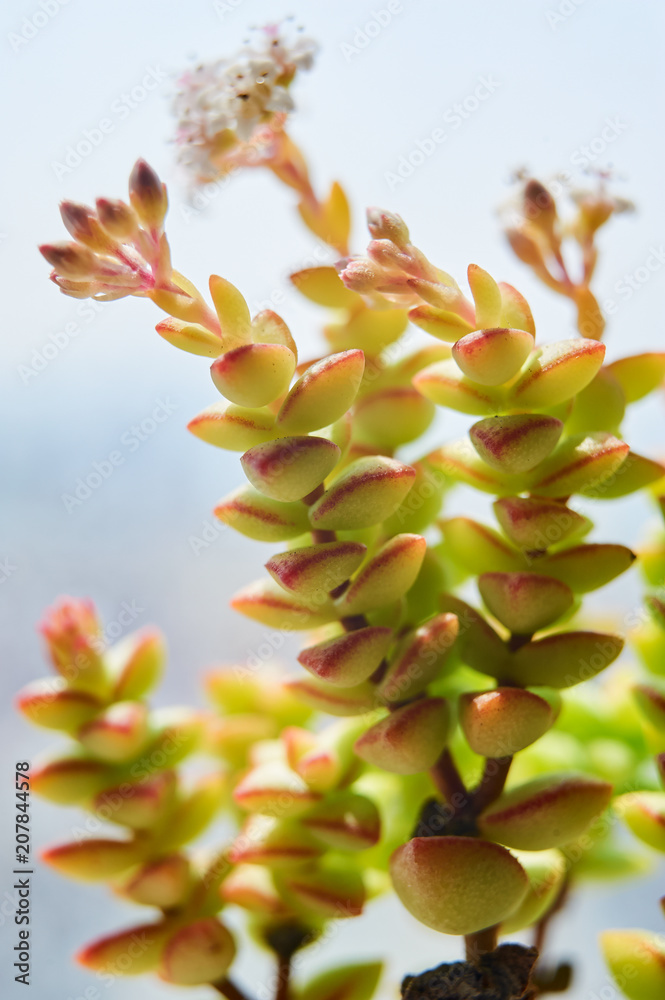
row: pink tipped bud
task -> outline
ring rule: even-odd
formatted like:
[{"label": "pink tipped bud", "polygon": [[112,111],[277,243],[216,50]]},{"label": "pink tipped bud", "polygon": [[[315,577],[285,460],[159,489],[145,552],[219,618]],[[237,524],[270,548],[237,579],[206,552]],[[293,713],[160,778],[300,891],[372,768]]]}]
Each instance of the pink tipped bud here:
[{"label": "pink tipped bud", "polygon": [[371,207],[366,210],[368,228],[373,239],[378,240],[385,239],[390,240],[400,248],[409,242],[409,230],[400,216],[382,209]]},{"label": "pink tipped bud", "polygon": [[380,268],[365,258],[359,258],[339,262],[339,276],[346,288],[361,294],[368,294],[375,291],[376,287],[383,282],[384,277]]},{"label": "pink tipped bud", "polygon": [[168,204],[166,188],[154,170],[143,159],[139,159],[134,166],[129,179],[129,195],[132,206],[142,222],[150,228],[160,228],[167,210]]},{"label": "pink tipped bud", "polygon": [[116,840],[101,838],[91,838],[82,841],[61,845],[45,850],[42,856],[44,861],[61,873],[71,878],[87,881],[108,879],[125,871],[140,861],[142,848],[137,842]]},{"label": "pink tipped bud", "polygon": [[138,229],[138,220],[136,214],[132,208],[121,200],[115,200],[100,198],[96,202],[98,216],[103,227],[109,235],[119,240],[128,241],[134,237]]},{"label": "pink tipped bud", "polygon": [[91,208],[85,205],[69,201],[63,201],[60,206],[60,211],[63,222],[71,236],[80,243],[94,250],[106,250],[109,246],[109,240],[107,235],[103,230],[95,214]]},{"label": "pink tipped bud", "polygon": [[97,693],[104,685],[104,668],[100,654],[100,627],[93,604],[89,601],[62,597],[60,602],[48,611],[39,628],[47,643],[49,652],[55,668],[67,681],[71,687]]},{"label": "pink tipped bud", "polygon": [[44,244],[39,247],[40,252],[57,273],[66,278],[93,278],[97,276],[99,270],[97,257],[88,249],[77,243],[58,242],[53,244]]},{"label": "pink tipped bud", "polygon": [[137,926],[121,932],[103,937],[84,948],[76,957],[78,962],[85,967],[98,973],[105,973],[114,977],[118,975],[138,975],[153,970],[158,964],[163,947],[168,935],[169,925],[165,921],[160,923]]}]

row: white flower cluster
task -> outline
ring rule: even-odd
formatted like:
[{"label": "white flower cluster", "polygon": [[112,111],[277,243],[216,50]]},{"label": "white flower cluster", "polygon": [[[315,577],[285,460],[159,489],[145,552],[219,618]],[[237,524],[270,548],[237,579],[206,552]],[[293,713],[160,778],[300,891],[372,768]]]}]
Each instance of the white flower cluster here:
[{"label": "white flower cluster", "polygon": [[281,25],[271,25],[260,29],[259,45],[245,47],[234,59],[221,59],[211,63],[202,63],[185,73],[179,81],[179,88],[173,103],[173,111],[178,121],[176,141],[181,148],[180,155],[181,162],[200,177],[207,178],[219,174],[219,164],[214,161],[215,154],[221,154],[235,140],[244,144],[256,144],[254,162],[270,156],[270,126],[281,127],[285,115],[295,107],[288,87],[298,70],[311,68],[316,50],[316,43],[300,35],[293,41],[284,36]]}]

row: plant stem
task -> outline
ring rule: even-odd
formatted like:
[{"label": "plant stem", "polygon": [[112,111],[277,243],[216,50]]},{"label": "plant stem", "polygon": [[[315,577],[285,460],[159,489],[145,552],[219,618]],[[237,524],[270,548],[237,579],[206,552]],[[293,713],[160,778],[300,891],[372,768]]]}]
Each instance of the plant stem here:
[{"label": "plant stem", "polygon": [[278,977],[275,995],[275,1000],[289,1000],[290,994],[291,955],[280,955],[278,965]]},{"label": "plant stem", "polygon": [[251,1000],[240,988],[236,986],[234,982],[228,978],[225,978],[216,983],[211,984],[216,991],[229,1000]]},{"label": "plant stem", "polygon": [[474,812],[478,814],[499,797],[503,790],[512,761],[512,756],[497,758],[487,758],[483,775],[479,784],[473,792],[473,802]]},{"label": "plant stem", "polygon": [[483,930],[465,936],[465,942],[466,958],[468,962],[476,962],[481,954],[495,950],[498,942],[498,924]]},{"label": "plant stem", "polygon": [[468,801],[468,791],[457,769],[449,749],[446,747],[436,762],[430,770],[431,777],[437,789],[450,804],[454,796],[461,796],[463,801]]}]

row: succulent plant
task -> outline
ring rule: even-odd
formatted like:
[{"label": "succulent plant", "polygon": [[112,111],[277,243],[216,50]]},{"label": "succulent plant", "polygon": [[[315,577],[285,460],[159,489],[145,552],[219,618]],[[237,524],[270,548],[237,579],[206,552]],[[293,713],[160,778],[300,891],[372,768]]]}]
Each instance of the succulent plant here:
[{"label": "succulent plant", "polygon": [[[304,156],[286,133],[292,81],[313,59],[310,43],[290,44],[272,27],[259,47],[233,64],[203,65],[185,79],[177,101],[184,160],[201,180],[250,165],[268,168],[296,193],[303,224],[331,248],[331,263],[292,274],[295,289],[332,313],[324,331],[330,353],[303,362],[284,318],[269,310],[252,317],[242,293],[225,277],[210,277],[210,302],[173,267],[165,228],[167,189],[142,159],[130,174],[129,203],[101,198],[94,209],[65,201],[60,211],[73,242],[42,246],[56,284],[68,295],[106,300],[133,294],[150,299],[168,315],[155,329],[172,346],[207,359],[219,398],[187,425],[194,436],[215,447],[238,452],[247,481],[214,507],[216,518],[248,538],[278,546],[266,559],[267,576],[240,589],[231,603],[238,612],[271,629],[306,633],[298,667],[281,675],[240,665],[208,676],[209,712],[151,710],[145,699],[159,679],[165,651],[159,634],[147,631],[105,650],[93,605],[68,598],[49,613],[42,630],[58,677],[26,686],[17,703],[29,721],[63,732],[70,747],[32,769],[32,790],[119,826],[122,837],[88,837],[46,850],[44,861],[71,878],[107,880],[124,898],[152,909],[149,921],[88,945],[78,957],[91,970],[135,974],[151,971],[179,986],[209,984],[230,1000],[251,996],[233,980],[234,936],[223,921],[226,907],[246,912],[246,934],[276,957],[275,1000],[370,1000],[380,977],[380,964],[348,965],[294,987],[290,972],[294,954],[325,935],[329,921],[353,918],[391,886],[414,919],[442,933],[466,937],[467,962],[437,970],[438,982],[509,974],[514,1000],[567,986],[570,971],[532,967],[538,954],[497,941],[531,926],[541,952],[548,923],[585,878],[638,871],[642,859],[615,837],[617,817],[648,847],[665,850],[665,799],[656,774],[665,772],[665,687],[665,607],[658,594],[633,631],[643,669],[604,673],[623,652],[624,638],[583,615],[583,597],[629,570],[635,554],[621,543],[585,540],[594,525],[575,506],[579,497],[602,501],[649,489],[665,508],[664,465],[632,451],[620,428],[626,407],[662,386],[665,353],[654,352],[605,363],[602,314],[591,290],[598,229],[622,206],[602,189],[579,198],[575,218],[566,226],[548,189],[533,178],[522,183],[521,221],[507,233],[515,253],[548,287],[574,301],[581,336],[542,343],[526,298],[473,263],[467,270],[468,293],[415,246],[400,216],[372,207],[366,215],[371,239],[365,254],[349,255],[350,210],[339,183],[321,200],[313,190]],[[606,931],[602,944],[615,980],[631,1000],[652,1000],[665,994],[663,939],[643,931]],[[432,448],[418,445],[441,407],[471,416],[467,437]],[[459,483],[492,497],[492,524],[469,518],[447,494]],[[191,843],[223,811],[236,831],[217,851],[199,852]],[[665,549],[662,535],[642,557],[647,581],[660,585]],[[205,756],[212,775],[192,784],[178,765],[193,753]],[[567,241],[576,242],[584,270],[579,282],[570,278]],[[404,997],[426,996],[419,978],[404,981]]]}]

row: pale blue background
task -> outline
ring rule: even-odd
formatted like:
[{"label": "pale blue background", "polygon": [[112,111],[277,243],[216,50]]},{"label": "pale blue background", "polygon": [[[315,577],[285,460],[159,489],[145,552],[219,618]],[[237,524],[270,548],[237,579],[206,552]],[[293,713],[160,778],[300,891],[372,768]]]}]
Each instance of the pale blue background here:
[{"label": "pale blue background", "polygon": [[[0,212],[0,267],[4,282],[0,404],[5,488],[0,555],[16,568],[0,588],[4,631],[3,795],[8,794],[14,760],[32,756],[51,739],[13,717],[9,703],[19,685],[45,673],[33,624],[58,593],[90,594],[111,622],[126,601],[142,607],[136,625],[156,622],[168,632],[172,666],[159,697],[164,702],[200,700],[197,674],[210,663],[245,658],[262,642],[262,630],[226,611],[230,594],[259,573],[265,548],[226,531],[197,558],[188,541],[201,531],[214,501],[241,480],[236,457],[208,448],[184,431],[186,421],[216,397],[204,361],[173,350],[151,331],[159,316],[149,302],[129,300],[107,306],[91,322],[47,281],[48,268],[34,249],[37,242],[64,237],[56,206],[62,197],[123,196],[130,166],[139,154],[148,158],[170,184],[172,206],[168,227],[177,266],[202,286],[213,269],[237,283],[254,306],[272,297],[302,343],[317,349],[317,315],[291,295],[284,279],[317,249],[294,217],[290,193],[259,172],[235,178],[193,222],[184,216],[185,194],[174,171],[168,99],[171,76],[123,119],[116,104],[152,67],[174,75],[191,56],[212,57],[236,49],[249,26],[293,13],[324,46],[315,69],[299,83],[293,131],[306,150],[319,188],[336,176],[345,182],[356,207],[355,246],[365,246],[361,207],[379,203],[403,213],[417,242],[437,263],[461,277],[470,260],[517,284],[530,298],[543,340],[572,335],[571,309],[540,288],[508,253],[494,215],[512,170],[523,165],[545,176],[568,169],[581,184],[580,150],[600,135],[609,117],[627,126],[596,162],[618,170],[617,191],[639,201],[639,214],[620,218],[601,238],[603,256],[596,286],[602,299],[617,298],[616,284],[665,240],[663,212],[662,75],[662,4],[564,0],[558,20],[556,0],[457,3],[413,0],[357,55],[343,49],[382,3],[242,0],[236,3],[70,0],[17,52],[9,37],[40,9],[36,0],[11,0],[2,7],[4,179]],[[78,1000],[94,981],[68,957],[93,935],[125,925],[137,915],[100,888],[72,885],[42,869],[34,881],[34,996],[44,1000]],[[555,954],[585,958],[572,997],[594,1000],[608,983],[594,943],[600,926],[662,926],[656,901],[663,889],[645,879],[624,886],[598,888],[574,900],[552,935]],[[389,954],[392,980],[380,995],[393,996],[398,976],[458,955],[458,942],[427,931],[389,901],[335,932],[327,950],[307,959],[312,969],[344,958]],[[607,339],[609,357],[618,357],[638,347],[662,347],[663,269],[659,271],[616,312]],[[653,513],[640,501],[625,501],[611,512],[596,503],[597,537],[637,543]],[[68,514],[60,497],[118,446],[127,460],[85,504]],[[385,175],[438,126],[449,137],[408,180],[391,191]],[[626,429],[652,455],[662,451],[662,399],[638,408]],[[75,170],[58,180],[52,164],[105,117],[115,128]],[[133,454],[121,442],[123,434],[150,414],[160,396],[176,401],[176,412]],[[95,1000],[149,1000],[180,994],[150,978],[102,988]],[[76,815],[41,805],[35,808],[35,840],[38,845],[65,839]],[[33,379],[20,374],[52,336],[74,321],[81,332]],[[457,130],[443,116],[489,75],[500,85]],[[640,602],[635,580],[604,590],[600,606],[609,616]],[[246,950],[240,973],[256,994],[268,968]],[[3,927],[3,996],[24,996],[6,971],[13,936]],[[432,438],[458,433],[464,422],[445,415]],[[9,815],[0,829],[6,859],[10,850]]]}]

